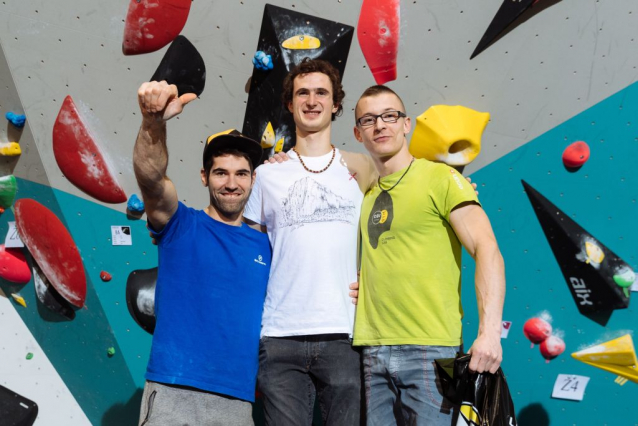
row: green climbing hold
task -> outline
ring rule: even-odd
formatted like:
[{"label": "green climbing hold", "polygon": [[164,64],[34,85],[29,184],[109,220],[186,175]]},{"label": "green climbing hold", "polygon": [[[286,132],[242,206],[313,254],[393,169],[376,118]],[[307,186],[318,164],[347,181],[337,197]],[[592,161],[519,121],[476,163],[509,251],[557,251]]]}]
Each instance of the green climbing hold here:
[{"label": "green climbing hold", "polygon": [[634,282],[636,278],[634,271],[627,267],[624,266],[615,272],[617,273],[612,276],[617,285],[623,288],[627,288],[631,286]]},{"label": "green climbing hold", "polygon": [[16,195],[17,189],[17,183],[16,178],[12,175],[8,175],[6,176],[0,177],[0,207],[4,210],[12,206]]},{"label": "green climbing hold", "polygon": [[114,356],[116,352],[114,347],[109,347],[107,350],[107,355],[110,357]]},{"label": "green climbing hold", "polygon": [[26,358],[27,360],[31,360],[33,357],[34,356],[33,353],[29,352],[28,354],[27,352]]}]

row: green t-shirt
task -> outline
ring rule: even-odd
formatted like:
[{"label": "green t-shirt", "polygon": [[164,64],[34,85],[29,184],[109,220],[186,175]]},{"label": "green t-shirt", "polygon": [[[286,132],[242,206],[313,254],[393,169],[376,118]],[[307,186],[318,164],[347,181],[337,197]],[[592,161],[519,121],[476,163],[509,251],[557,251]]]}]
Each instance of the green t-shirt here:
[{"label": "green t-shirt", "polygon": [[[478,202],[474,189],[457,171],[446,165],[420,159],[415,160],[401,181],[389,192],[382,192],[377,183],[364,197],[360,222],[362,234],[361,249],[361,269],[359,299],[355,322],[354,345],[396,345],[405,344],[455,346],[461,344],[462,310],[460,298],[461,284],[461,245],[449,222],[451,210],[462,203],[469,201]],[[388,190],[399,181],[406,168],[381,179],[381,187]]]}]

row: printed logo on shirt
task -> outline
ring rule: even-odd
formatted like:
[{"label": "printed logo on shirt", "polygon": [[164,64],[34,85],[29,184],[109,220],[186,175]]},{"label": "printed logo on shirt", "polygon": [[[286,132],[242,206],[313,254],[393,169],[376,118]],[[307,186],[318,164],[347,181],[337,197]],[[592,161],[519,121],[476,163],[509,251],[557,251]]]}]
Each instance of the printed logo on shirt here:
[{"label": "printed logo on shirt", "polygon": [[460,189],[463,189],[463,185],[456,172],[454,169],[450,169],[450,172],[457,185]]},{"label": "printed logo on shirt", "polygon": [[267,266],[266,263],[263,262],[263,258],[262,255],[258,255],[258,257],[254,259],[255,262],[262,265]]},{"label": "printed logo on shirt", "polygon": [[384,210],[377,211],[373,213],[372,218],[372,223],[376,225],[385,223],[388,217],[388,211],[384,209]]}]

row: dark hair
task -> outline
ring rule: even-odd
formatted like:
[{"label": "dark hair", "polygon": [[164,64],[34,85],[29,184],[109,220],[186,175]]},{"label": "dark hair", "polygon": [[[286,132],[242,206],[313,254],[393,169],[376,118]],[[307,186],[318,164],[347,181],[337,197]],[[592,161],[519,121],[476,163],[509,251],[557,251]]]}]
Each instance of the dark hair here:
[{"label": "dark hair", "polygon": [[330,63],[326,61],[317,59],[311,59],[306,57],[290,71],[284,79],[283,84],[282,97],[282,101],[287,111],[289,103],[292,102],[294,86],[294,81],[296,77],[312,73],[322,73],[329,77],[332,85],[333,99],[333,104],[338,107],[336,113],[332,113],[332,122],[343,113],[343,109],[342,102],[345,96],[345,93],[342,86],[339,71]]},{"label": "dark hair", "polygon": [[[388,87],[384,85],[373,85],[375,86],[368,87],[362,94],[357,102],[357,107],[360,100],[367,97],[372,97],[377,96],[383,94],[391,94],[397,97],[400,102],[404,113],[405,111],[405,106],[402,100],[397,93]],[[356,114],[356,106],[355,109],[355,120],[357,119]]]},{"label": "dark hair", "polygon": [[253,172],[255,167],[252,162],[248,154],[244,152],[237,149],[231,148],[219,148],[221,149],[214,150],[211,156],[205,161],[204,166],[207,181],[213,165],[215,157],[227,156],[229,155],[237,157],[245,158],[248,162],[250,169],[251,175]]}]

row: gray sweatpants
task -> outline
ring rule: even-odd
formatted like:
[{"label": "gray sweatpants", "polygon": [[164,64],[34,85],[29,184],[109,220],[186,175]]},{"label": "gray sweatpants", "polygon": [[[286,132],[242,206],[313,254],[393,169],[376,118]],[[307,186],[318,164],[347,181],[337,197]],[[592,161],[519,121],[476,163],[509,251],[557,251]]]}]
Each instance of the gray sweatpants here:
[{"label": "gray sweatpants", "polygon": [[143,393],[139,424],[141,426],[254,426],[252,415],[252,404],[246,401],[207,392],[178,387],[164,385],[156,382],[147,381]]}]

